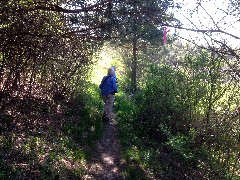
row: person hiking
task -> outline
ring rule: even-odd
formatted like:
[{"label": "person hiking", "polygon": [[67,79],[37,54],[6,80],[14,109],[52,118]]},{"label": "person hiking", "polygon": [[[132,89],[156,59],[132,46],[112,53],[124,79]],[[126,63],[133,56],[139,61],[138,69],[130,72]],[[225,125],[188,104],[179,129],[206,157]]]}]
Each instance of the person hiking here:
[{"label": "person hiking", "polygon": [[110,68],[109,67],[107,76],[104,76],[99,87],[101,90],[101,96],[103,100],[104,104],[104,112],[103,119],[107,121],[111,120],[112,118],[112,109],[114,101],[114,96],[118,91],[117,82],[116,84],[116,79],[114,77],[115,72],[113,68]]}]

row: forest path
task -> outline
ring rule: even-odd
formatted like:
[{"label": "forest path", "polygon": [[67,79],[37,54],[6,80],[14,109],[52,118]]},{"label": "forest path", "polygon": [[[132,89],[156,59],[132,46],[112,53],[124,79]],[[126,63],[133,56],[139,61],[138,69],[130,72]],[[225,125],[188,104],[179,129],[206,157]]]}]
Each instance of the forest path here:
[{"label": "forest path", "polygon": [[124,162],[121,158],[121,154],[120,151],[121,147],[119,138],[118,134],[117,123],[116,118],[112,119],[114,120],[104,123],[103,128],[103,134],[101,138],[97,143],[96,148],[92,154],[93,154],[92,160],[88,163],[86,172],[87,172],[83,179],[94,179],[115,180],[119,180],[124,179],[122,172],[123,170]]}]

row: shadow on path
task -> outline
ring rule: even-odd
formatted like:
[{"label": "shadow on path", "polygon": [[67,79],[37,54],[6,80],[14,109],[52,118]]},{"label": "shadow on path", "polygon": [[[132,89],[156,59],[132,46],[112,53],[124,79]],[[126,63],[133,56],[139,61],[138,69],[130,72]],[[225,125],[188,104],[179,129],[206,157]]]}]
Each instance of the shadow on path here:
[{"label": "shadow on path", "polygon": [[91,162],[87,165],[87,172],[83,179],[95,179],[114,180],[119,180],[124,179],[122,172],[124,164],[122,159],[121,161],[120,150],[120,141],[118,136],[117,123],[115,119],[111,121],[104,124],[103,133],[102,138],[98,141],[96,145],[96,149],[94,150],[93,155]]}]

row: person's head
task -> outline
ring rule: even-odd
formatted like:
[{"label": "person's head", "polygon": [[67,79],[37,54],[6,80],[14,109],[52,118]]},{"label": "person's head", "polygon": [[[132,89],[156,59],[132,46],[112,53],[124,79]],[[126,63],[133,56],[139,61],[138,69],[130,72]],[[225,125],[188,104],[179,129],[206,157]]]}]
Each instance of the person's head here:
[{"label": "person's head", "polygon": [[114,74],[115,72],[113,67],[112,67],[108,69],[108,75],[113,76],[114,76]]},{"label": "person's head", "polygon": [[115,72],[117,69],[117,67],[116,66],[112,66],[112,67],[114,70]]}]

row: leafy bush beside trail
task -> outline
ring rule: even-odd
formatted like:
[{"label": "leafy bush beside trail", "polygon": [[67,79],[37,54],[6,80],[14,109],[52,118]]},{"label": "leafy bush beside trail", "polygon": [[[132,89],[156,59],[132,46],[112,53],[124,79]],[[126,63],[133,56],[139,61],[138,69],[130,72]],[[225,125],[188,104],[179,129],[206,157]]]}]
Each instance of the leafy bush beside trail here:
[{"label": "leafy bush beside trail", "polygon": [[[155,66],[151,67],[146,83],[134,98],[124,95],[122,97],[123,101],[118,112],[120,133],[122,142],[124,146],[123,154],[129,164],[126,170],[126,176],[130,179],[138,173],[146,179],[154,178],[177,179],[175,178],[190,179],[237,179],[236,169],[231,171],[229,168],[237,168],[237,157],[233,158],[237,152],[237,141],[233,140],[229,141],[230,136],[222,131],[226,126],[222,124],[222,126],[218,126],[219,129],[214,129],[217,125],[213,125],[214,120],[212,115],[209,121],[209,124],[205,124],[209,105],[209,95],[212,87],[205,81],[212,80],[208,73],[204,75],[191,77],[186,74],[186,71],[177,70],[165,65],[159,67]],[[222,150],[228,151],[223,142],[230,144],[233,149],[229,153],[229,160],[223,153],[220,159],[221,150],[215,148],[220,146]],[[236,164],[224,164],[222,159]],[[236,132],[233,129],[227,133],[231,133]],[[209,127],[211,123],[214,127]],[[237,128],[237,126],[232,126],[232,128]],[[220,138],[224,136],[225,140]],[[216,82],[212,82],[219,86]]]}]

